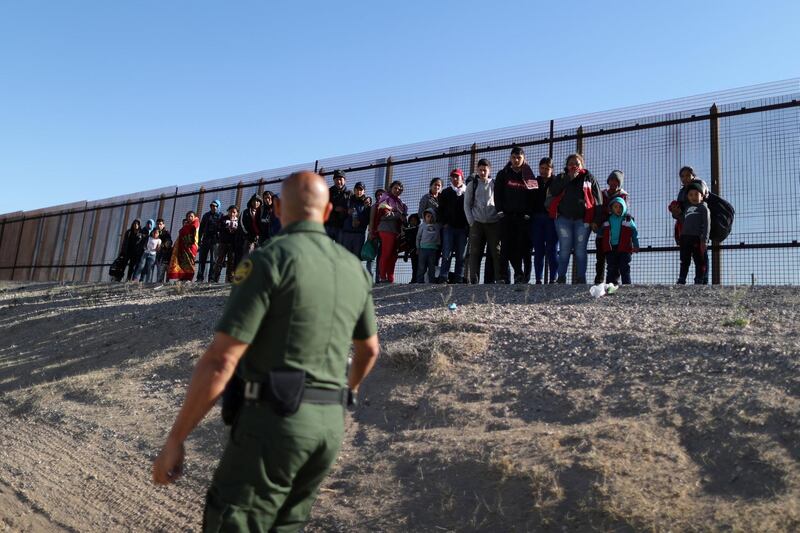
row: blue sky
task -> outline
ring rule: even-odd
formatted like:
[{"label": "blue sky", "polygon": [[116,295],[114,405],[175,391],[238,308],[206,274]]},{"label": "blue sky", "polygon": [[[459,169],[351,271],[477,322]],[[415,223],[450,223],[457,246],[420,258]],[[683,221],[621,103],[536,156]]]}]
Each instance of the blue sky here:
[{"label": "blue sky", "polygon": [[179,185],[383,147],[797,77],[797,22],[800,18],[800,1],[661,2],[344,2],[72,1],[0,0],[0,213],[101,198],[170,185]]}]

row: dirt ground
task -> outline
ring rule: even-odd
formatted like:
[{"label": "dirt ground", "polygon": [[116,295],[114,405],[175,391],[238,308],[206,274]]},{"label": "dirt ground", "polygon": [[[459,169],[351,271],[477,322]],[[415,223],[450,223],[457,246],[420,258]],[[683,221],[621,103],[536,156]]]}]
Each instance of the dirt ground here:
[{"label": "dirt ground", "polygon": [[[348,418],[348,430],[340,460],[324,485],[306,531],[504,531],[798,531],[800,522],[800,292],[797,288],[632,286],[595,300],[584,286],[434,286],[402,285],[375,289],[383,352],[375,372],[363,386],[361,404]],[[208,342],[228,292],[222,285],[183,286],[4,284],[0,294],[0,531],[199,531],[204,494],[227,435],[216,408],[188,440],[186,475],[173,486],[159,489],[149,482],[150,467],[182,400],[193,365]]]}]

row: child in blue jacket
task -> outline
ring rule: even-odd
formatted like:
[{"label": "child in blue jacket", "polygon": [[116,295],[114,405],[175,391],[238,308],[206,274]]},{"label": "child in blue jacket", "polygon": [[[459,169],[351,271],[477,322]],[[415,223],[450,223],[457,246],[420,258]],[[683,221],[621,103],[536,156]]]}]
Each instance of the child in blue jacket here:
[{"label": "child in blue jacket", "polygon": [[638,231],[634,218],[627,213],[627,205],[624,199],[620,197],[612,198],[609,208],[611,213],[601,228],[601,234],[602,250],[606,253],[607,271],[606,282],[617,284],[626,284],[631,284],[630,267],[632,254],[639,251]]}]

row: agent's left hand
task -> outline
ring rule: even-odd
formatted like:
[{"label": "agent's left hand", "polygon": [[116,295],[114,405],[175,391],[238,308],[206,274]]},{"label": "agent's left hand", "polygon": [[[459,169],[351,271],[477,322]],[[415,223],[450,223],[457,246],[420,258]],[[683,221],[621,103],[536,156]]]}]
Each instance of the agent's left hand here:
[{"label": "agent's left hand", "polygon": [[178,479],[182,474],[185,451],[183,443],[173,443],[168,440],[155,460],[153,464],[153,481],[155,484],[164,485],[171,483]]}]

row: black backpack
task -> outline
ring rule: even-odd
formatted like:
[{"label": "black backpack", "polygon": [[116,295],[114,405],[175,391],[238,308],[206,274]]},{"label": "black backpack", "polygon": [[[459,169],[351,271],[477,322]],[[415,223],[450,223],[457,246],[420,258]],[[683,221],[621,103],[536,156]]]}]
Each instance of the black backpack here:
[{"label": "black backpack", "polygon": [[732,229],[735,213],[734,207],[728,202],[721,197],[710,192],[705,200],[710,212],[710,238],[712,241],[721,242],[725,240],[730,233]]}]

